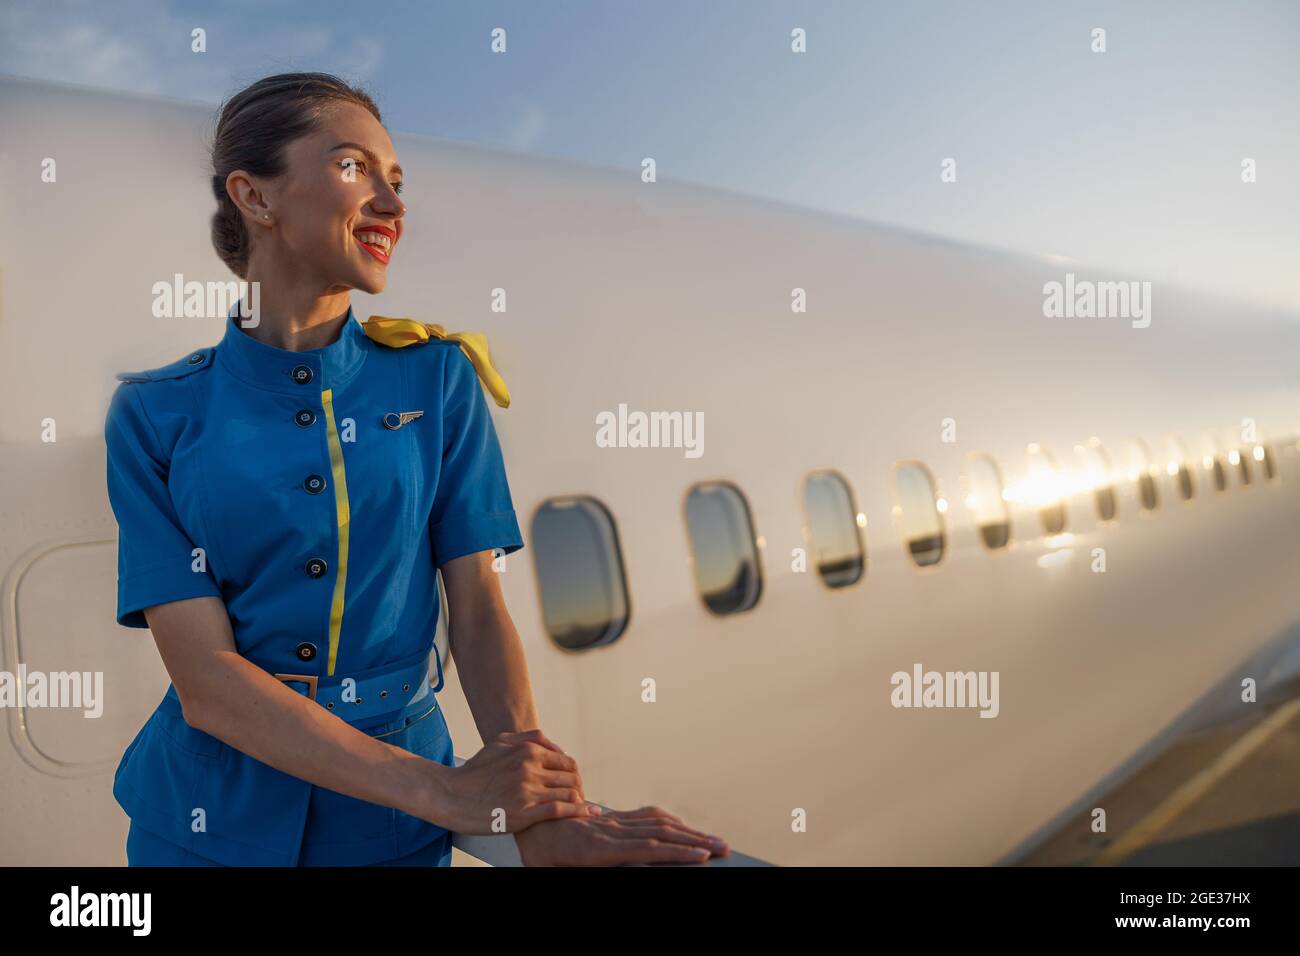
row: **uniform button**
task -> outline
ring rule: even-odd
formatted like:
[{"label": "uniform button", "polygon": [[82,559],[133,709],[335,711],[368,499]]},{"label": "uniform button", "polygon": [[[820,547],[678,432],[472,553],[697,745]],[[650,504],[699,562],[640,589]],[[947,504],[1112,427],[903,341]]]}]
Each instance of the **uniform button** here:
[{"label": "uniform button", "polygon": [[298,365],[293,368],[291,374],[294,381],[299,384],[307,384],[312,381],[314,374],[310,366],[304,365]]},{"label": "uniform button", "polygon": [[301,427],[308,427],[314,424],[316,420],[316,414],[310,409],[300,409],[295,415],[294,419],[296,424]]},{"label": "uniform button", "polygon": [[305,569],[307,574],[313,578],[319,578],[324,576],[327,572],[328,566],[325,560],[317,557],[313,557],[306,562]]},{"label": "uniform button", "polygon": [[307,492],[311,494],[318,494],[324,490],[326,486],[325,480],[322,476],[313,474],[308,476],[304,481],[303,485]]},{"label": "uniform button", "polygon": [[317,649],[314,644],[307,642],[302,642],[296,648],[296,653],[299,659],[303,661],[311,661],[316,657]]},{"label": "uniform button", "polygon": [[191,365],[195,365],[203,361],[203,357],[201,353],[195,353],[189,357],[188,362]]}]

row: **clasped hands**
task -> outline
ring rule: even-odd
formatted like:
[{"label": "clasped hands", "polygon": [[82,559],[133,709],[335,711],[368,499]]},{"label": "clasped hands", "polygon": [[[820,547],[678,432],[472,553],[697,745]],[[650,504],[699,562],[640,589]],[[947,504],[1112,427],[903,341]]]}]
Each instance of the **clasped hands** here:
[{"label": "clasped hands", "polygon": [[453,827],[456,832],[484,834],[506,831],[514,834],[523,864],[530,866],[580,865],[585,866],[663,863],[698,863],[729,852],[724,840],[694,829],[662,808],[650,806],[628,811],[604,810],[585,799],[577,762],[539,730],[500,734],[452,773],[447,796],[452,809]]}]

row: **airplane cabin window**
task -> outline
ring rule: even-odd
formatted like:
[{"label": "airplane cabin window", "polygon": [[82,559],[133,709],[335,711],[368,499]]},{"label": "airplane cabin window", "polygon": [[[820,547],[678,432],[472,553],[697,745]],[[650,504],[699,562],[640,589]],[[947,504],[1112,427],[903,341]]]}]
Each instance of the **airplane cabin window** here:
[{"label": "airplane cabin window", "polygon": [[1216,492],[1224,492],[1228,489],[1227,469],[1225,457],[1221,452],[1216,442],[1211,435],[1207,434],[1202,439],[1202,468],[1209,476]]},{"label": "airplane cabin window", "polygon": [[1000,471],[994,459],[986,454],[977,453],[967,456],[963,466],[963,481],[966,503],[972,514],[982,542],[990,550],[1000,550],[1008,545],[1010,538],[1010,518],[1004,495],[1004,487]]},{"label": "airplane cabin window", "polygon": [[1117,512],[1117,504],[1113,471],[1109,457],[1100,441],[1094,437],[1087,444],[1075,446],[1075,452],[1082,468],[1087,485],[1092,491],[1095,506],[1099,521],[1106,522],[1115,520]]},{"label": "airplane cabin window", "polygon": [[1261,464],[1264,476],[1266,480],[1276,480],[1277,476],[1277,468],[1272,446],[1268,444],[1260,444],[1254,450],[1254,455],[1257,461]]},{"label": "airplane cabin window", "polygon": [[1195,483],[1186,448],[1179,437],[1170,435],[1166,442],[1169,458],[1166,467],[1166,471],[1173,480],[1180,496],[1183,501],[1189,501],[1195,496]]},{"label": "airplane cabin window", "polygon": [[1227,482],[1226,471],[1222,460],[1219,456],[1212,457],[1212,468],[1216,490],[1222,492],[1227,490]]},{"label": "airplane cabin window", "polygon": [[1135,439],[1128,442],[1126,446],[1127,464],[1127,477],[1135,484],[1140,507],[1145,511],[1151,511],[1158,507],[1159,500],[1154,468],[1151,464],[1150,457],[1145,444]]},{"label": "airplane cabin window", "polygon": [[920,567],[928,567],[937,564],[942,558],[945,548],[945,533],[935,486],[928,469],[919,462],[903,462],[896,465],[894,470],[895,514],[898,519],[901,533],[913,562]]},{"label": "airplane cabin window", "polygon": [[1024,500],[1038,510],[1041,525],[1045,534],[1054,535],[1063,533],[1067,523],[1065,480],[1057,465],[1055,458],[1050,452],[1035,443],[1028,446],[1028,477],[1024,490]]},{"label": "airplane cabin window", "polygon": [[804,507],[813,555],[818,572],[826,585],[833,588],[847,587],[861,580],[865,563],[864,552],[860,530],[865,519],[855,508],[849,486],[842,477],[831,471],[821,471],[808,475],[804,485]]},{"label": "airplane cabin window", "polygon": [[625,631],[629,618],[629,603],[622,557],[613,520],[607,509],[594,498],[582,496],[547,500],[535,512],[531,531],[533,560],[537,576],[545,626],[552,640],[563,649],[578,650],[612,643]]},{"label": "airplane cabin window", "polygon": [[694,485],[687,495],[686,516],[694,563],[694,572],[701,597],[710,611],[721,616],[751,609],[757,602],[762,590],[760,566],[749,508],[739,489],[729,482],[716,481]]},{"label": "airplane cabin window", "polygon": [[1229,452],[1229,462],[1237,470],[1240,484],[1241,486],[1245,487],[1250,485],[1252,480],[1250,461],[1250,456],[1242,453],[1239,449],[1234,449]]}]

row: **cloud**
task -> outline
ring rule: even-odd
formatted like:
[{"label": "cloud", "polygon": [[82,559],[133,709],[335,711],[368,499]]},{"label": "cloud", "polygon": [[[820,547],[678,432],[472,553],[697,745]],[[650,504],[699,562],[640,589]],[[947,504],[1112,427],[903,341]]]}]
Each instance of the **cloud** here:
[{"label": "cloud", "polygon": [[121,36],[113,35],[89,20],[55,22],[31,17],[30,10],[6,8],[0,31],[0,59],[6,72],[35,78],[155,93],[165,88],[160,76],[150,75],[148,59],[140,47]]},{"label": "cloud", "polygon": [[529,106],[525,111],[523,115],[515,124],[508,134],[508,141],[516,150],[527,151],[534,148],[540,140],[543,132],[547,126],[548,116],[543,108],[534,104]]},{"label": "cloud", "polygon": [[[240,10],[241,4],[196,16],[166,0],[148,0],[119,7],[88,5],[67,0],[0,0],[0,71],[25,77],[217,103],[245,84],[270,73],[317,69],[367,81],[383,65],[384,45],[378,38],[337,31],[326,25],[305,25],[284,9]],[[206,31],[207,53],[192,52],[191,33],[198,26]],[[260,16],[256,30],[250,30],[248,17]]]},{"label": "cloud", "polygon": [[382,63],[384,50],[382,42],[374,38],[365,36],[355,38],[350,49],[337,56],[338,72],[355,80],[362,81],[370,79]]}]

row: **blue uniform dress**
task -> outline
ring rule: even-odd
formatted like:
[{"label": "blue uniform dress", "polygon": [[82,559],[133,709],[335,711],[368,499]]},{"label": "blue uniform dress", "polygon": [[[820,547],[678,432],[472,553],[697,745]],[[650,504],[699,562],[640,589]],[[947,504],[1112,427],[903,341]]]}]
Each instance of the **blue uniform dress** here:
[{"label": "blue uniform dress", "polygon": [[[444,765],[453,766],[452,742],[434,691],[441,686],[441,663],[433,649],[439,604],[436,569],[453,558],[494,548],[507,555],[523,547],[494,424],[474,366],[457,344],[444,338],[395,349],[369,339],[350,311],[337,340],[322,349],[294,352],[262,344],[242,330],[232,309],[221,342],[153,371],[122,374],[105,422],[108,492],[119,526],[118,623],[145,629],[145,607],[203,595],[223,599],[239,653],[360,730]],[[450,833],[417,817],[327,789],[269,766],[185,723],[174,685],[124,753],[112,793],[131,819],[130,864],[353,865],[408,862],[446,865],[450,860]]]}]

